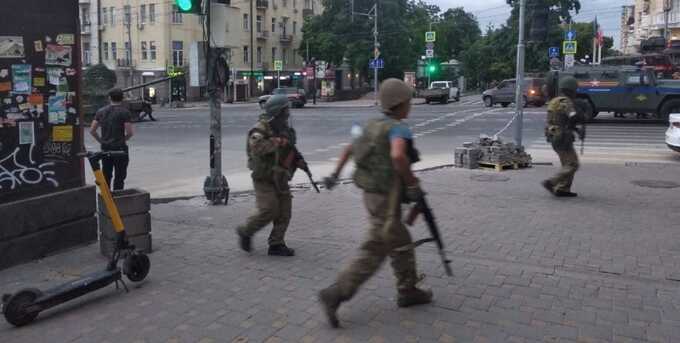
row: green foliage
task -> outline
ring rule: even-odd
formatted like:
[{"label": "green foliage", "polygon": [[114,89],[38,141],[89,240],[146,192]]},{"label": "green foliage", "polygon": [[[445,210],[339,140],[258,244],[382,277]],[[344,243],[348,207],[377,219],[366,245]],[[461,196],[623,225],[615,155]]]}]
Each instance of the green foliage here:
[{"label": "green foliage", "polygon": [[95,112],[98,108],[102,107],[107,104],[108,91],[115,86],[117,79],[115,73],[107,68],[104,64],[98,64],[87,68],[83,74],[82,92],[83,96],[83,107],[86,115],[90,115]]}]

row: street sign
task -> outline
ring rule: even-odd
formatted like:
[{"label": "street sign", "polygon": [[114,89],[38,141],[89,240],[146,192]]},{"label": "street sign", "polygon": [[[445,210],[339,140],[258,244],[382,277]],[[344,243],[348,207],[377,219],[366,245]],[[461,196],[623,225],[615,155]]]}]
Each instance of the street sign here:
[{"label": "street sign", "polygon": [[436,32],[432,31],[429,31],[425,33],[425,42],[435,42],[436,40]]},{"label": "street sign", "polygon": [[433,58],[434,56],[434,50],[432,49],[427,49],[426,52],[426,58]]},{"label": "street sign", "polygon": [[575,62],[575,59],[573,54],[568,54],[564,56],[565,64],[565,69],[573,67]]},{"label": "street sign", "polygon": [[379,48],[375,47],[377,48],[374,48],[374,57],[375,59],[379,58],[380,54],[380,52]]},{"label": "street sign", "polygon": [[558,47],[550,47],[549,50],[549,58],[555,58],[560,56],[560,48]]},{"label": "street sign", "polygon": [[559,70],[561,69],[563,64],[561,60],[559,58],[555,57],[554,57],[550,59],[550,64],[551,70]]},{"label": "street sign", "polygon": [[563,52],[565,55],[572,54],[572,55],[577,53],[577,41],[563,41]]},{"label": "street sign", "polygon": [[576,34],[575,30],[567,30],[565,34],[565,40],[568,41],[574,41],[576,38]]},{"label": "street sign", "polygon": [[384,67],[384,60],[382,59],[371,59],[373,60],[369,60],[369,68],[372,69],[383,69]]},{"label": "street sign", "polygon": [[281,60],[275,60],[274,63],[274,70],[277,71],[282,71],[283,69],[283,64]]},{"label": "street sign", "polygon": [[426,45],[426,49],[432,50],[433,48],[434,50],[434,43],[432,42],[427,42]]}]

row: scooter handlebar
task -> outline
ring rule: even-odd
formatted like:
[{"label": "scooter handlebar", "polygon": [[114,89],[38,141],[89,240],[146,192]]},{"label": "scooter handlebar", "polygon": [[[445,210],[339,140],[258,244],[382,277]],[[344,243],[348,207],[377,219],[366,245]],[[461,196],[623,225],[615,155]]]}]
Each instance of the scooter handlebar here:
[{"label": "scooter handlebar", "polygon": [[128,153],[124,151],[120,150],[122,151],[107,151],[91,152],[87,151],[78,153],[77,155],[78,157],[93,158],[114,157],[123,157],[128,155]]}]

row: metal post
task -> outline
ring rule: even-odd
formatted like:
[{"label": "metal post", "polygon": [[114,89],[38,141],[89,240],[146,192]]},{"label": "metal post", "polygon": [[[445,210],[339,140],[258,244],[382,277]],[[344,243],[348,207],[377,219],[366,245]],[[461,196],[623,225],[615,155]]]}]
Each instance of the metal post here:
[{"label": "metal post", "polygon": [[280,71],[277,71],[277,88],[280,88]]},{"label": "metal post", "polygon": [[313,104],[316,105],[317,84],[317,64],[316,59],[312,58],[313,70]]},{"label": "metal post", "polygon": [[669,39],[669,18],[670,12],[672,9],[672,1],[670,0],[664,0],[664,38],[666,43],[668,43]]},{"label": "metal post", "polygon": [[525,48],[525,15],[526,0],[520,0],[519,19],[519,35],[517,49],[516,85],[515,100],[516,110],[514,141],[517,146],[522,146],[523,118],[523,96],[524,70]]},{"label": "metal post", "polygon": [[214,205],[222,203],[226,204],[228,200],[229,190],[228,184],[226,179],[222,174],[222,156],[221,145],[222,141],[221,122],[221,106],[219,96],[221,88],[216,79],[218,58],[219,53],[217,48],[211,45],[211,16],[210,3],[207,4],[208,38],[208,52],[207,61],[208,75],[207,73],[210,110],[210,129],[209,152],[210,176],[207,177],[204,183],[204,192],[208,200]]},{"label": "metal post", "polygon": [[[375,15],[374,22],[374,58],[376,61],[378,57],[377,52],[379,47],[378,38],[378,5],[376,0],[376,4],[374,6],[374,17]],[[377,107],[378,103],[378,69],[376,64],[374,71],[374,103]],[[377,60],[376,63],[377,65]]]},{"label": "metal post", "polygon": [[254,0],[250,0],[250,17],[249,21],[250,37],[250,66],[249,87],[250,97],[254,96],[255,91],[254,68],[254,51],[255,47],[254,40],[254,24],[253,26],[254,20]]}]

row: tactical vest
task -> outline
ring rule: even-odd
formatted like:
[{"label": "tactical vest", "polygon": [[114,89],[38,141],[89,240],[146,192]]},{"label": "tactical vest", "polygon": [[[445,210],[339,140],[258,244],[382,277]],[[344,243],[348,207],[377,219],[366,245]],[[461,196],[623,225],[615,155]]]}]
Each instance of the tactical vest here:
[{"label": "tactical vest", "polygon": [[248,167],[252,172],[251,176],[255,180],[271,180],[273,175],[273,170],[277,162],[277,154],[274,152],[264,155],[259,156],[251,152],[249,141],[250,137],[253,133],[257,132],[263,135],[265,139],[270,139],[274,134],[269,124],[266,120],[259,120],[257,124],[249,131],[246,140],[246,150],[248,158]]},{"label": "tactical vest", "polygon": [[[376,193],[387,194],[393,186],[393,180],[395,172],[392,162],[391,153],[391,146],[389,138],[389,131],[400,122],[390,117],[384,117],[380,119],[374,119],[368,122],[361,136],[356,139],[352,145],[352,151],[356,166],[353,178],[356,185],[365,191],[371,193]],[[413,140],[409,140],[408,144],[408,155],[411,163],[416,163],[419,159],[418,153],[413,144]]]},{"label": "tactical vest", "polygon": [[549,102],[547,109],[547,121],[545,131],[545,135],[548,142],[552,143],[554,148],[562,149],[563,148],[569,148],[574,141],[574,136],[572,132],[573,128],[570,118],[570,114],[575,111],[574,104],[572,100],[566,97],[556,97]]}]

